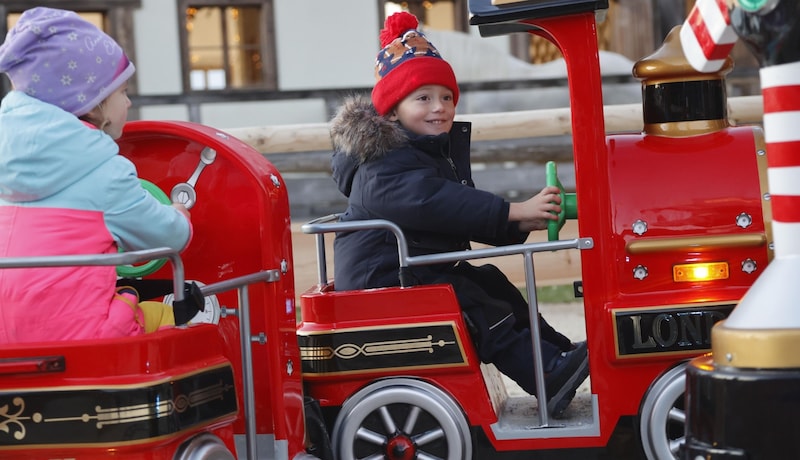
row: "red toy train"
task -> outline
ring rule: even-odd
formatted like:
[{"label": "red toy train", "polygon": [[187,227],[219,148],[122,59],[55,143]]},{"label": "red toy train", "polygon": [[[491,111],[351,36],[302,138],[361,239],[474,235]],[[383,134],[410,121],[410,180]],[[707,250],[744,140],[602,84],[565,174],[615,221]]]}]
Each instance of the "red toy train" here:
[{"label": "red toy train", "polygon": [[[319,243],[319,283],[301,295],[302,323],[297,324],[288,192],[278,171],[260,154],[238,140],[208,127],[178,122],[130,122],[120,142],[121,153],[136,163],[140,176],[181,201],[191,201],[195,234],[191,245],[180,257],[159,250],[100,257],[0,260],[0,268],[48,264],[123,264],[167,256],[172,263],[145,277],[203,282],[208,316],[219,324],[197,324],[130,339],[24,345],[0,349],[0,458],[218,459],[383,458],[391,459],[536,458],[676,458],[683,433],[684,366],[687,360],[709,351],[711,325],[727,315],[770,260],[770,216],[765,201],[764,142],[759,128],[732,128],[727,125],[723,70],[713,75],[697,74],[676,54],[670,37],[659,51],[638,63],[633,72],[643,81],[644,129],[641,133],[605,135],[594,14],[608,6],[604,1],[505,2],[471,1],[472,21],[485,35],[525,31],[548,38],[560,48],[566,60],[571,98],[576,193],[564,193],[565,211],[550,232],[551,241],[444,255],[453,259],[522,254],[532,309],[536,309],[533,263],[535,252],[580,249],[582,275],[575,288],[583,298],[590,363],[591,392],[573,402],[586,410],[557,422],[536,411],[535,397],[509,395],[496,371],[479,363],[450,286],[442,285],[336,292],[327,276],[324,245]],[[388,221],[338,223],[334,217],[310,222],[303,227],[322,241],[324,233],[379,225],[396,232],[403,266],[430,263],[426,257],[410,257],[402,250],[403,234]],[[557,240],[565,219],[578,217],[579,239]],[[559,183],[554,170],[549,171],[548,183]],[[686,108],[685,100],[704,102]]]}]

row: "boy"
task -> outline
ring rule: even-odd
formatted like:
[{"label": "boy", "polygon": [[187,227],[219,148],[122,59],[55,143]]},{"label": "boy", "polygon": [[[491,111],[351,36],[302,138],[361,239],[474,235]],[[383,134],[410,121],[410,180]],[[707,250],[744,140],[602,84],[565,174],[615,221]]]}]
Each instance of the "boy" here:
[{"label": "boy", "polygon": [[[348,207],[341,220],[387,219],[401,226],[408,241],[411,256],[469,249],[470,241],[499,245],[525,242],[529,231],[543,229],[560,209],[559,189],[549,186],[527,201],[512,204],[493,194],[474,188],[469,162],[469,124],[453,122],[459,91],[452,68],[418,29],[417,18],[404,12],[389,16],[381,33],[382,50],[378,54],[375,85],[370,102],[366,97],[349,98],[332,121],[331,133],[335,151],[332,161],[333,176],[340,190],[348,197]],[[411,271],[418,284],[451,283],[468,322],[481,360],[493,364],[530,394],[536,393],[533,365],[533,351],[527,302],[505,276],[493,265],[474,266],[466,262],[416,267]],[[383,229],[338,234],[334,242],[336,290],[351,290],[399,285],[397,248],[394,238]],[[586,342],[574,344],[539,317],[543,339],[538,345],[542,352],[549,412],[559,418],[575,395],[576,389],[589,374]]]}]

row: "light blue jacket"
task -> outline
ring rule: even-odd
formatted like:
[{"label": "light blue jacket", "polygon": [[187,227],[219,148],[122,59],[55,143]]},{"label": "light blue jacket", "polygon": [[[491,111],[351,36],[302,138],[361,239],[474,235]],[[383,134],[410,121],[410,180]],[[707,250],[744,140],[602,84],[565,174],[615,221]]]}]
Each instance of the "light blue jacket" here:
[{"label": "light blue jacket", "polygon": [[[141,186],[133,163],[120,155],[117,143],[104,132],[87,126],[72,114],[20,92],[12,91],[0,103],[0,257],[114,253],[121,247],[127,250],[166,247],[181,250],[189,243],[192,230],[189,220],[172,206],[162,204]],[[0,270],[0,344],[53,340],[87,339],[128,336],[142,333],[141,316],[131,305],[131,299],[117,295],[115,266],[16,269]]]}]

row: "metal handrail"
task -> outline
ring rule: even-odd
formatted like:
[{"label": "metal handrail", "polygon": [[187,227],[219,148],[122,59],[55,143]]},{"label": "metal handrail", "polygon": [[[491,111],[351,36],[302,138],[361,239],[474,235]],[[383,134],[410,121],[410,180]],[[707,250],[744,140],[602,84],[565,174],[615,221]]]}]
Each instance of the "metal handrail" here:
[{"label": "metal handrail", "polygon": [[8,257],[0,258],[0,269],[13,268],[27,268],[85,266],[111,266],[126,265],[158,259],[168,258],[172,266],[174,299],[180,301],[184,300],[184,267],[178,251],[167,247],[157,248],[106,254],[86,254],[42,256]]},{"label": "metal handrail", "polygon": [[243,417],[245,425],[245,444],[246,452],[244,457],[250,460],[256,460],[257,449],[257,437],[254,372],[252,347],[252,343],[261,343],[262,337],[258,335],[254,336],[251,334],[250,317],[249,285],[262,281],[267,282],[275,282],[280,280],[280,269],[269,269],[217,282],[201,287],[201,291],[204,296],[215,294],[236,288],[238,292],[239,306],[237,314],[239,327],[240,345],[242,356],[242,373]]},{"label": "metal handrail", "polygon": [[409,256],[407,240],[401,228],[396,224],[390,221],[382,219],[375,219],[339,222],[340,214],[331,214],[313,220],[303,225],[300,229],[307,234],[317,234],[317,249],[319,277],[319,284],[327,284],[325,247],[324,242],[324,234],[351,231],[382,229],[391,231],[397,240],[399,264],[401,269],[417,266],[511,255],[562,250],[567,249],[590,249],[593,245],[593,240],[589,238],[579,238],[564,240],[516,244],[496,247],[448,252],[415,256]]}]

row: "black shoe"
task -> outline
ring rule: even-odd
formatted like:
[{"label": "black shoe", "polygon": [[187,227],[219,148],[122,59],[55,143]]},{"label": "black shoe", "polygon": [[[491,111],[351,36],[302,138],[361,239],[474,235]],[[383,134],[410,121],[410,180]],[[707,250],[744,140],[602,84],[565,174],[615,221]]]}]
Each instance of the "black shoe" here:
[{"label": "black shoe", "polygon": [[545,387],[548,398],[547,407],[548,413],[555,418],[560,418],[574,397],[577,389],[589,375],[587,345],[585,341],[575,344],[573,351],[563,352],[553,360],[547,368],[545,378]]},{"label": "black shoe", "polygon": [[199,286],[194,282],[187,282],[184,286],[184,300],[173,302],[173,310],[176,326],[187,324],[198,312],[204,310],[205,306],[205,299]]}]

